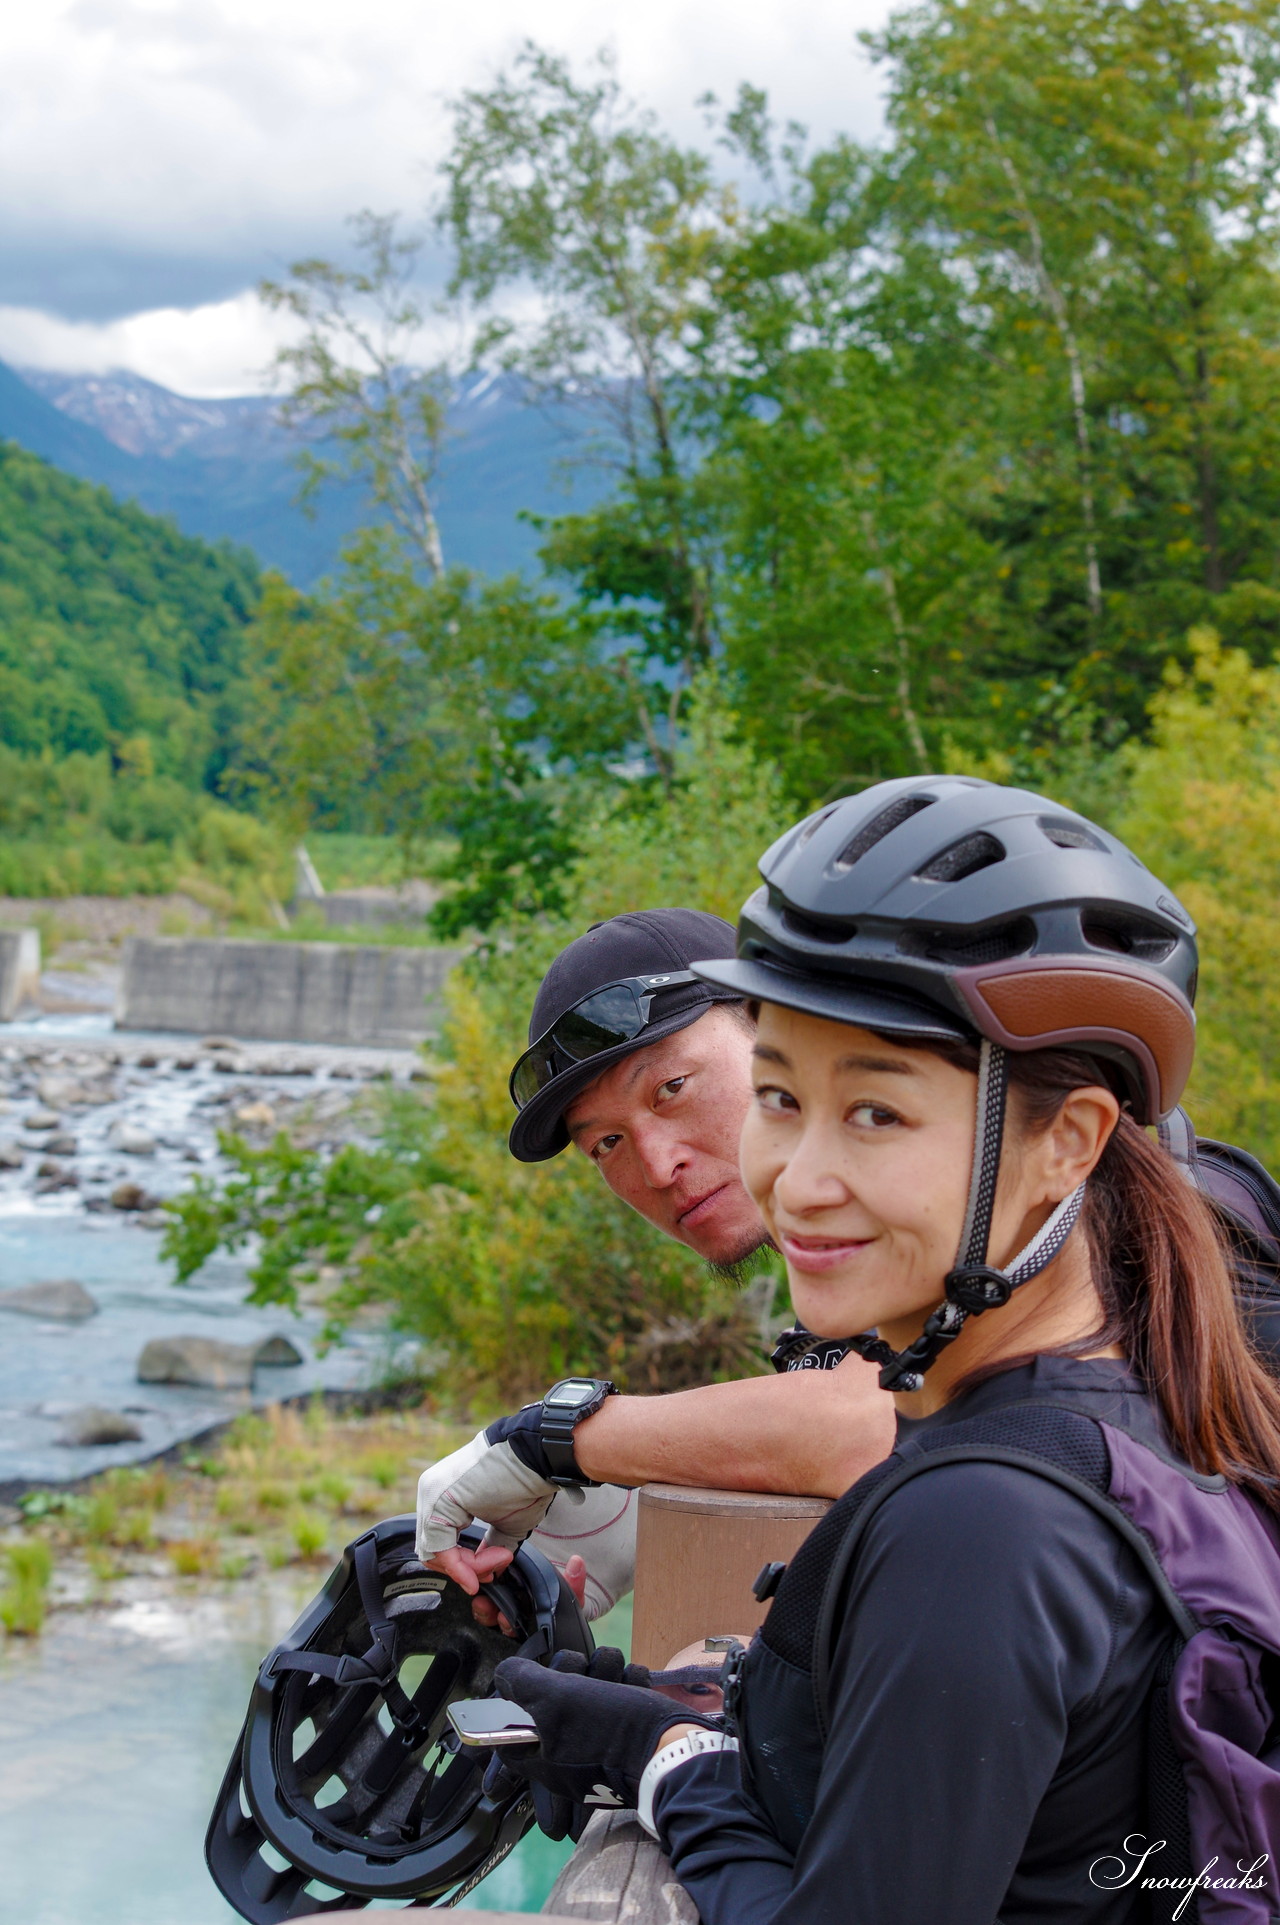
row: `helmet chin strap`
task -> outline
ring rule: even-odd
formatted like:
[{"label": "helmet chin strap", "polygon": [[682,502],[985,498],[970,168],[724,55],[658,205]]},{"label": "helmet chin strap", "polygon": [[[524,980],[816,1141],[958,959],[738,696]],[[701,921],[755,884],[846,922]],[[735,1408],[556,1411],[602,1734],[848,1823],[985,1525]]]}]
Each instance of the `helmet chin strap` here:
[{"label": "helmet chin strap", "polygon": [[898,1353],[872,1331],[854,1338],[852,1345],[865,1359],[881,1364],[880,1387],[907,1393],[923,1388],[924,1374],[943,1350],[958,1337],[968,1318],[1007,1303],[1014,1290],[1041,1272],[1058,1254],[1079,1217],[1085,1194],[1084,1183],[1057,1205],[1046,1222],[1004,1270],[989,1265],[986,1260],[1001,1156],[1008,1091],[1008,1058],[1003,1047],[983,1038],[979,1061],[974,1152],[968,1199],[956,1263],[945,1279],[945,1301],[928,1317],[920,1338]]}]

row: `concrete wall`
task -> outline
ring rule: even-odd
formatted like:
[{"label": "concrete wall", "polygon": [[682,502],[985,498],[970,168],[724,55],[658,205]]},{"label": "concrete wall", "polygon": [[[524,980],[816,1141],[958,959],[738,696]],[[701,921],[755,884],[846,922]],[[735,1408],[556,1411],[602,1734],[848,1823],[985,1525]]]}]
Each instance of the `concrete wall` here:
[{"label": "concrete wall", "polygon": [[423,924],[440,892],[421,883],[412,883],[398,890],[372,887],[328,893],[316,903],[304,905],[323,914],[329,925],[334,927],[383,926],[394,924]]},{"label": "concrete wall", "polygon": [[136,937],[125,942],[122,985],[116,1018],[118,1028],[226,1034],[247,1039],[408,1046],[439,1028],[439,989],[459,952],[349,944]]},{"label": "concrete wall", "polygon": [[11,1021],[25,1002],[36,1003],[40,983],[41,951],[39,930],[32,928],[0,930],[0,1022]]}]

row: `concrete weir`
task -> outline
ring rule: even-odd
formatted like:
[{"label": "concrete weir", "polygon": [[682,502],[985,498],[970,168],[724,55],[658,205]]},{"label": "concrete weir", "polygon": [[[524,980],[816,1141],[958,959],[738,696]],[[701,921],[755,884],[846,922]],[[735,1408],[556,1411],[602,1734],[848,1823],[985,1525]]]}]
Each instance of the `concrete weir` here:
[{"label": "concrete weir", "polygon": [[439,991],[459,951],[352,944],[160,937],[128,939],[124,945],[122,981],[116,1016],[117,1029],[195,1033],[222,1032],[248,1039],[409,1047],[439,1028]]},{"label": "concrete weir", "polygon": [[41,969],[40,935],[36,928],[0,929],[0,1022],[10,1022],[24,1003],[33,1002],[38,994]]}]

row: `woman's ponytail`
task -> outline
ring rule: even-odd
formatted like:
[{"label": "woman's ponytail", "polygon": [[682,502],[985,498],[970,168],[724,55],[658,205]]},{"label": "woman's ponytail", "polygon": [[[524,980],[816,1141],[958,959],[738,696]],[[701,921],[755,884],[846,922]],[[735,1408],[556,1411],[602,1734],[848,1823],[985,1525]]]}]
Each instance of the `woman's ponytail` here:
[{"label": "woman's ponytail", "polygon": [[[1081,1225],[1090,1242],[1094,1280],[1105,1309],[1105,1328],[1090,1339],[1090,1349],[1109,1342],[1119,1346],[1161,1406],[1172,1446],[1194,1469],[1250,1485],[1270,1507],[1280,1511],[1280,1386],[1258,1359],[1242,1318],[1223,1233],[1212,1207],[1165,1151],[1125,1112],[1089,1180]],[[1099,1066],[1086,1056],[1066,1051],[1038,1051],[1010,1057],[1010,1084],[1023,1126],[1034,1133],[1048,1125],[1071,1089],[1099,1080]]]}]

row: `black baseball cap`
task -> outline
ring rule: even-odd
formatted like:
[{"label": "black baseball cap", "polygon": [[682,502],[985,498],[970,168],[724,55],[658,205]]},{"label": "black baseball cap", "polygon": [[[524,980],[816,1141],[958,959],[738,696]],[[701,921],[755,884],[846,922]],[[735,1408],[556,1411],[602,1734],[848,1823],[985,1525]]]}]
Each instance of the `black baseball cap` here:
[{"label": "black baseball cap", "polygon": [[734,927],[714,914],[678,907],[625,913],[593,926],[558,955],[546,973],[533,1006],[528,1031],[530,1046],[546,1041],[554,1074],[520,1109],[509,1135],[510,1152],[523,1163],[552,1159],[570,1143],[562,1116],[572,1100],[615,1062],[695,1022],[713,1005],[743,1001],[741,991],[696,980],[648,990],[648,1019],[636,1034],[579,1062],[557,1049],[550,1033],[563,1016],[596,992],[633,979],[687,972],[695,961],[733,958],[737,938]]}]

